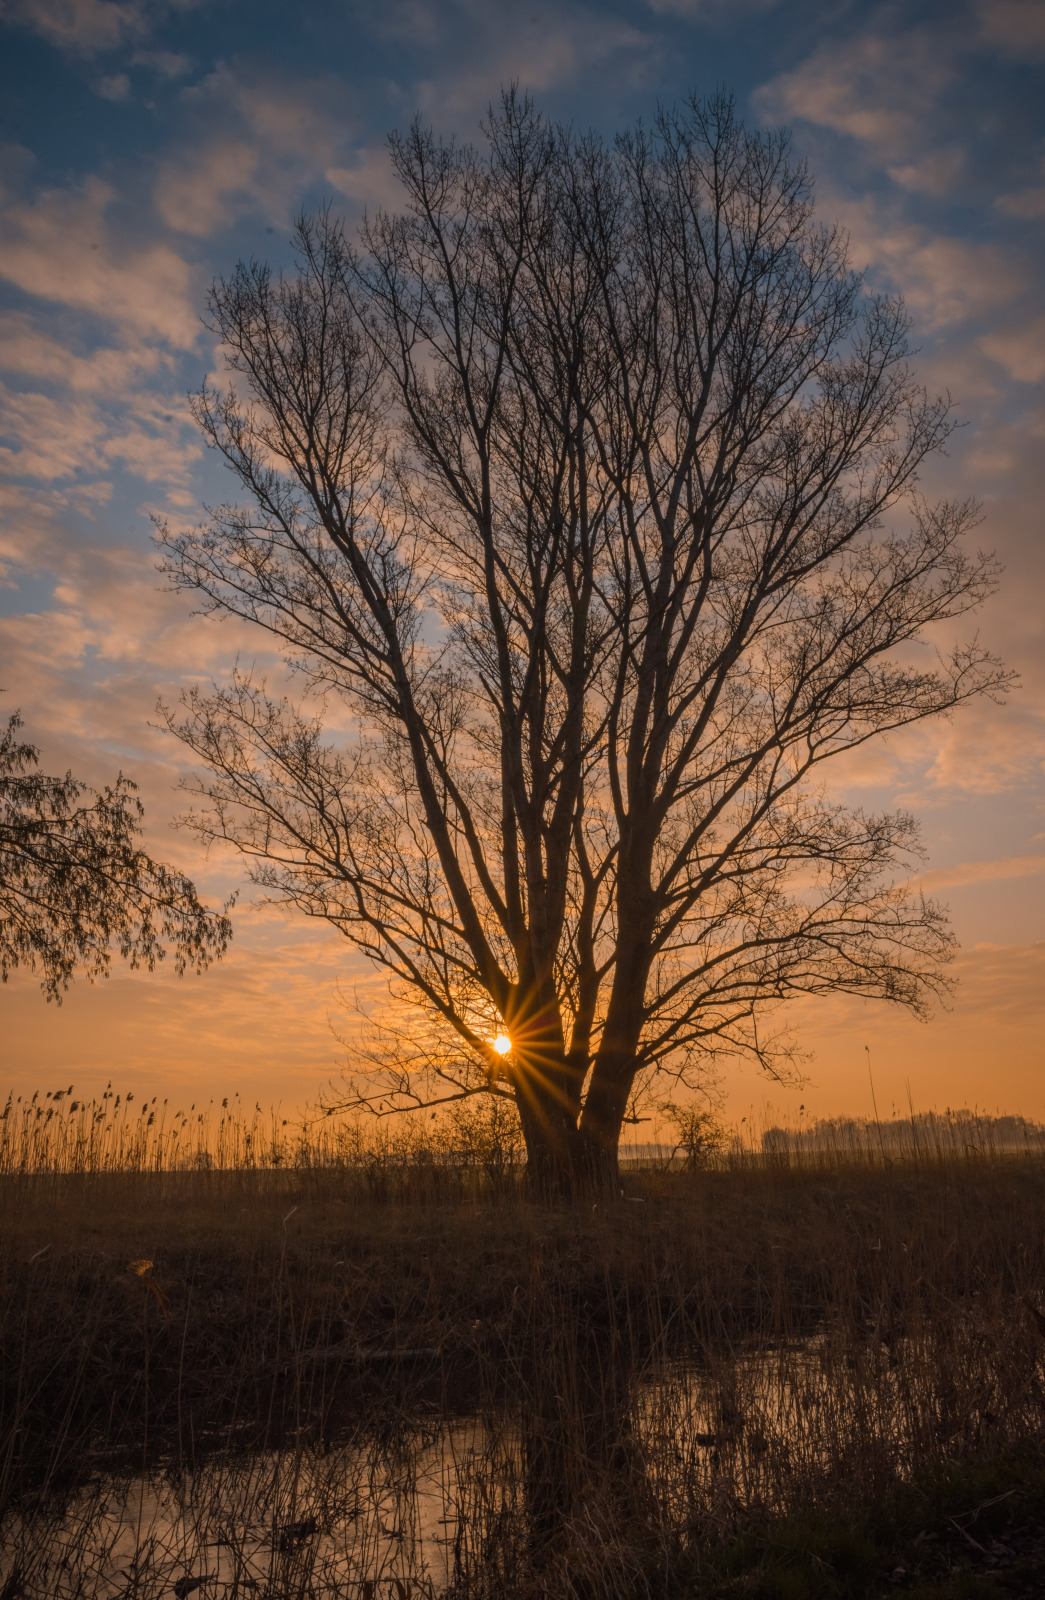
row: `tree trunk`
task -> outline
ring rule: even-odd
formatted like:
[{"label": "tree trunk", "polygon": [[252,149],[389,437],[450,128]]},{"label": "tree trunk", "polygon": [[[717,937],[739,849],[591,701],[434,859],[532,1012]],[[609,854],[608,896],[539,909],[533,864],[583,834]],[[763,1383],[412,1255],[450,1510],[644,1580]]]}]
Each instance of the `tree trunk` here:
[{"label": "tree trunk", "polygon": [[527,1175],[532,1194],[541,1201],[556,1202],[586,1199],[617,1198],[620,1193],[618,1154],[620,1125],[595,1129],[586,1111],[581,1123],[555,1116],[553,1107],[519,1107],[527,1153]]},{"label": "tree trunk", "polygon": [[578,1157],[576,1165],[576,1182],[579,1189],[595,1198],[618,1198],[621,1191],[618,1150],[619,1130],[616,1138],[596,1134],[582,1122],[578,1135]]},{"label": "tree trunk", "polygon": [[553,1044],[550,1028],[542,1037],[532,1023],[525,1038],[514,1050],[512,1074],[527,1155],[528,1182],[535,1198],[553,1203],[579,1199],[617,1198],[620,1193],[618,1146],[636,1069],[636,1052],[624,1042],[614,1052],[603,1046],[597,1058],[582,1112],[580,1077],[565,1057],[558,1037]]},{"label": "tree trunk", "polygon": [[620,1191],[619,1170],[619,1144],[635,1073],[635,1052],[623,1050],[612,1054],[603,1049],[597,1058],[579,1127],[582,1166],[589,1186],[608,1194],[618,1195]]},{"label": "tree trunk", "polygon": [[574,1192],[578,1158],[579,1135],[576,1116],[553,1089],[545,1084],[540,1088],[524,1078],[516,1083],[516,1097],[527,1155],[527,1181],[535,1199],[552,1203],[569,1200]]},{"label": "tree trunk", "polygon": [[[642,908],[649,896],[623,896],[619,910],[628,934],[620,940],[616,972],[601,1043],[594,1063],[579,1127],[583,1168],[589,1187],[607,1194],[620,1195],[619,1143],[638,1066],[638,1051],[644,1017],[643,1000],[650,970],[652,930]],[[648,880],[648,865],[644,861],[642,872]]]}]

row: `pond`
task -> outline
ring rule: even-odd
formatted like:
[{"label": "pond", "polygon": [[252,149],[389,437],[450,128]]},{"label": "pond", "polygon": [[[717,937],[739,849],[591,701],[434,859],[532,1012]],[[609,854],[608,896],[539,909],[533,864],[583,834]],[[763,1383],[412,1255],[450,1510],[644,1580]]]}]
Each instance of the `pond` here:
[{"label": "pond", "polygon": [[523,1573],[568,1568],[638,1578],[682,1538],[752,1507],[779,1510],[823,1482],[884,1480],[946,1444],[958,1449],[990,1416],[986,1394],[979,1412],[956,1392],[950,1407],[929,1350],[914,1335],[886,1342],[873,1333],[859,1344],[827,1332],[774,1350],[737,1349],[701,1363],[676,1359],[632,1365],[589,1329],[579,1328],[525,1374],[525,1396],[466,1416],[403,1416],[321,1446],[308,1436],[253,1454],[226,1450],[201,1459],[190,1472],[169,1461],[136,1476],[101,1473],[60,1502],[53,1499],[11,1515],[3,1531],[0,1588],[27,1600],[157,1600],[164,1595],[305,1597],[414,1600],[446,1594],[512,1593]]}]

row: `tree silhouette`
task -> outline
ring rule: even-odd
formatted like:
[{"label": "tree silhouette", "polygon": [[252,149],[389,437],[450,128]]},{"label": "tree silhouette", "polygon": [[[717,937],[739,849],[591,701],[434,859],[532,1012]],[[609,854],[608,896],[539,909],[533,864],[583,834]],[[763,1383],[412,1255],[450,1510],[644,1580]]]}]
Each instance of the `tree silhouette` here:
[{"label": "tree silhouette", "polygon": [[[197,420],[247,493],[193,531],[159,530],[173,582],[272,634],[306,689],[302,703],[273,698],[250,673],[212,694],[193,692],[171,724],[208,767],[194,821],[204,836],[232,840],[269,893],[331,923],[393,975],[393,991],[421,1008],[380,1089],[384,1108],[489,1091],[516,1098],[536,1183],[614,1182],[618,1139],[637,1080],[658,1068],[684,1075],[711,1050],[749,1051],[777,1071],[783,1046],[758,1027],[767,1008],[794,995],[840,991],[924,1010],[941,988],[951,942],[942,911],[903,886],[918,834],[907,814],[867,815],[826,798],[817,781],[825,760],[1004,685],[1004,673],[974,642],[937,658],[920,638],[983,600],[995,578],[991,559],[962,552],[973,506],[924,503],[915,490],[919,465],[949,437],[948,408],[911,378],[903,304],[866,293],[839,232],[816,223],[808,174],[791,162],[785,136],[746,131],[728,97],[693,101],[607,143],[548,122],[512,92],[488,121],[484,151],[441,142],[418,124],[390,144],[406,207],[364,223],[358,248],[328,211],[299,222],[294,276],[243,263],[211,290],[212,324],[245,391],[202,389]],[[339,743],[324,734],[324,708],[338,706]],[[503,1059],[492,1042],[505,1029],[513,1047]]]},{"label": "tree silhouette", "polygon": [[143,812],[132,782],[121,774],[114,785],[96,794],[69,773],[59,779],[37,772],[38,749],[17,739],[22,719],[15,713],[0,736],[0,977],[6,983],[12,970],[24,964],[41,973],[46,998],[59,1003],[78,967],[91,977],[108,972],[113,946],[132,967],[152,967],[165,955],[163,940],[173,943],[176,970],[201,969],[224,952],[232,932],[227,915],[213,915],[200,904],[189,878],[152,860],[135,842]]}]

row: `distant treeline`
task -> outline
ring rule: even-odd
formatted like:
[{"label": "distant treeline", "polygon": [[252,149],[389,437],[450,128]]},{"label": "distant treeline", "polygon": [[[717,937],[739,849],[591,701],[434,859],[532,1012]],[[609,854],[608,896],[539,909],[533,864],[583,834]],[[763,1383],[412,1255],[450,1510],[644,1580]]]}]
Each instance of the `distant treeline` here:
[{"label": "distant treeline", "polygon": [[807,1127],[793,1128],[770,1127],[762,1135],[762,1151],[768,1154],[815,1152],[836,1153],[885,1151],[891,1154],[960,1152],[964,1150],[990,1151],[1019,1150],[1045,1151],[1045,1126],[1018,1115],[990,1115],[963,1109],[938,1112],[931,1111],[883,1121],[842,1117],[816,1120]]}]

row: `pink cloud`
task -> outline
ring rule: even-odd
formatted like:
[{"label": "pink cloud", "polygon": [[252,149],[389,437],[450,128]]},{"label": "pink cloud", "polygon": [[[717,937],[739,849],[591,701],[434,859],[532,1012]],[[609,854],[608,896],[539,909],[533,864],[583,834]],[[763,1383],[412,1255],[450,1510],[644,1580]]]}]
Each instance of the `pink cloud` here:
[{"label": "pink cloud", "polygon": [[[316,1099],[328,1080],[336,1079],[347,1054],[337,1036],[344,1019],[339,987],[370,976],[339,935],[302,925],[285,914],[245,909],[233,912],[237,934],[226,960],[203,975],[179,979],[163,964],[154,975],[130,973],[117,964],[110,980],[94,986],[75,984],[60,1009],[46,1005],[30,974],[18,973],[4,992],[7,1083],[20,1093],[60,1080],[88,1096],[111,1080],[121,1092],[175,1097],[186,1111],[193,1100],[202,1105],[242,1089],[250,1104],[284,1104],[291,1112]],[[185,836],[173,835],[161,842],[167,859],[192,869],[184,851]]]},{"label": "pink cloud", "polygon": [[1007,53],[1019,56],[1045,54],[1045,12],[1038,0],[979,0],[979,18],[982,34],[989,43]]},{"label": "pink cloud", "polygon": [[183,158],[165,162],[158,177],[155,193],[156,208],[168,225],[182,232],[202,237],[227,225],[242,208],[242,202],[255,203],[262,194],[261,152],[256,145],[241,139],[215,141]]},{"label": "pink cloud", "polygon": [[202,456],[202,446],[194,434],[188,431],[184,403],[140,392],[118,396],[124,403],[115,410],[93,399],[10,390],[0,383],[0,424],[14,445],[0,448],[0,463],[10,474],[54,482],[82,472],[96,478],[120,466],[145,481],[175,487],[187,484],[190,465]]},{"label": "pink cloud", "polygon": [[997,207],[1003,214],[1026,220],[1037,220],[1045,217],[1045,186],[1029,188],[1000,197],[995,203]]},{"label": "pink cloud", "polygon": [[254,81],[223,68],[182,92],[182,101],[197,131],[163,160],[158,170],[154,194],[158,211],[171,228],[201,237],[220,230],[251,209],[284,224],[295,209],[303,185],[320,176],[341,150],[349,126],[339,106],[340,93],[330,80]]},{"label": "pink cloud", "polygon": [[160,16],[173,10],[188,10],[199,0],[4,0],[2,15],[6,21],[31,29],[52,44],[68,51],[87,56],[112,49],[145,36]]},{"label": "pink cloud", "polygon": [[185,53],[159,50],[137,50],[131,58],[131,64],[144,67],[156,73],[160,78],[170,81],[186,75],[192,68],[192,58]]},{"label": "pink cloud", "polygon": [[114,48],[129,39],[141,36],[148,28],[147,7],[138,0],[69,0],[7,0],[4,9],[5,19],[28,27],[57,46],[87,55]]},{"label": "pink cloud", "polygon": [[898,180],[906,187],[937,189],[950,184],[961,164],[960,152],[927,153],[925,128],[933,102],[956,79],[953,42],[928,28],[907,30],[901,36],[869,31],[850,39],[823,44],[795,69],[772,80],[758,91],[754,100],[761,114],[772,120],[799,119],[849,135],[871,147],[882,161],[900,163]]},{"label": "pink cloud", "polygon": [[1021,317],[983,337],[980,341],[981,348],[1019,382],[1029,384],[1040,383],[1045,376],[1045,314],[1039,314],[1028,319]]},{"label": "pink cloud", "polygon": [[360,208],[372,214],[379,209],[394,210],[402,204],[403,191],[392,165],[387,147],[383,144],[358,150],[351,164],[328,167],[325,173],[326,180],[337,190]]},{"label": "pink cloud", "polygon": [[756,14],[773,10],[780,4],[782,0],[646,0],[650,10],[657,14],[675,15],[691,20],[722,17],[723,13],[740,10]]},{"label": "pink cloud", "polygon": [[1040,772],[1045,758],[1045,720],[1040,706],[1024,704],[1022,699],[1001,708],[985,702],[966,708],[965,714],[926,733],[935,746],[935,754],[925,772],[924,784],[915,800],[920,804],[929,800],[933,791],[947,790],[980,795],[1000,794]]},{"label": "pink cloud", "polygon": [[417,29],[426,30],[433,43],[444,41],[452,29],[455,48],[439,79],[423,79],[415,85],[416,100],[425,116],[437,116],[443,132],[460,118],[469,138],[474,137],[474,119],[484,114],[499,85],[515,81],[528,91],[543,91],[603,71],[603,95],[646,81],[661,48],[657,39],[618,16],[580,6],[548,8],[536,14],[530,7],[492,8],[482,0],[459,0],[450,13],[431,6],[408,5],[391,8],[385,30],[397,37],[418,38]]},{"label": "pink cloud", "polygon": [[116,102],[127,100],[130,94],[130,81],[126,72],[113,75],[100,77],[92,85],[93,91],[101,98]]},{"label": "pink cloud", "polygon": [[951,191],[961,176],[965,161],[964,151],[954,145],[941,148],[915,161],[902,162],[888,167],[889,175],[904,188],[917,193],[944,194]]},{"label": "pink cloud", "polygon": [[96,407],[88,402],[59,401],[39,393],[19,393],[0,388],[0,417],[5,435],[17,441],[15,448],[0,446],[0,465],[13,475],[34,477],[44,480],[68,477],[83,469],[99,468],[97,444],[101,431]]},{"label": "pink cloud", "polygon": [[855,200],[840,193],[823,193],[820,210],[835,217],[850,234],[851,259],[857,267],[868,263],[871,281],[899,291],[916,314],[919,328],[935,330],[1010,306],[1032,287],[1033,280],[1026,260],[998,244],[971,242],[933,232],[926,224],[906,219],[896,207],[867,194]]},{"label": "pink cloud", "polygon": [[0,317],[0,370],[49,383],[57,383],[76,392],[107,395],[126,394],[144,376],[170,370],[173,365],[171,356],[154,345],[137,344],[120,348],[102,346],[83,355],[52,336],[38,317],[12,312]]},{"label": "pink cloud", "polygon": [[8,204],[3,214],[4,228],[0,240],[0,275],[29,294],[99,316],[133,338],[160,339],[177,348],[192,348],[200,331],[192,289],[192,274],[188,263],[167,245],[156,244],[135,250],[116,244],[105,216],[115,196],[111,186],[91,177],[81,188],[43,191],[32,204]]}]

